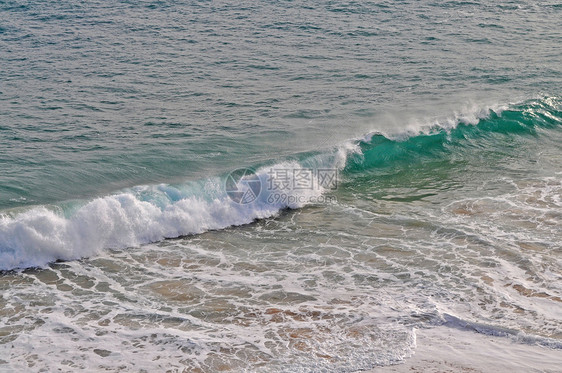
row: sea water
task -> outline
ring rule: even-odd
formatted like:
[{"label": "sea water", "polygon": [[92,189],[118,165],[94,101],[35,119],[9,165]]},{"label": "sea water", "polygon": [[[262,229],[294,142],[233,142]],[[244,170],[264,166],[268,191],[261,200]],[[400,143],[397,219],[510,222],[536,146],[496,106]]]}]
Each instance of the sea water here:
[{"label": "sea water", "polygon": [[557,2],[409,1],[266,1],[244,2],[99,1],[3,1],[0,6],[0,371],[194,371],[349,372],[402,362],[416,351],[416,330],[446,326],[557,350],[562,349],[562,48],[562,7]]}]

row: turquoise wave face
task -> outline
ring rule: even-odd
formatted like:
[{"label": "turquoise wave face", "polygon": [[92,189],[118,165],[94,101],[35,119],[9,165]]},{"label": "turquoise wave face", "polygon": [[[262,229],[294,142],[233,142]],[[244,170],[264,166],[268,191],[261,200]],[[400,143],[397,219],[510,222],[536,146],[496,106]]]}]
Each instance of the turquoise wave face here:
[{"label": "turquoise wave face", "polygon": [[423,125],[419,133],[403,133],[396,136],[390,136],[374,132],[366,141],[360,141],[360,152],[351,156],[346,165],[345,169],[346,173],[354,174],[368,171],[374,169],[391,169],[435,161],[448,162],[466,153],[490,150],[497,153],[504,151],[508,154],[515,141],[541,141],[535,138],[547,136],[549,131],[559,131],[562,124],[562,115],[560,99],[554,98],[546,98],[512,106],[504,110],[490,109],[486,111],[473,123],[469,123],[461,117],[453,120],[454,125],[449,129],[447,122]]}]

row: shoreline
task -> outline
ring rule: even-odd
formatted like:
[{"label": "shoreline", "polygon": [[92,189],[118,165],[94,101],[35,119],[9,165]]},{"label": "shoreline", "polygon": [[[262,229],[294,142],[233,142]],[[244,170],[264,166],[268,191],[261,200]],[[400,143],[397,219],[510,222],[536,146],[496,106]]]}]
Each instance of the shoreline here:
[{"label": "shoreline", "polygon": [[407,372],[441,373],[466,372],[474,373],[489,372],[503,372],[516,373],[541,372],[552,373],[559,372],[562,365],[562,351],[536,345],[517,344],[508,338],[502,337],[489,336],[471,331],[464,331],[444,326],[440,326],[430,329],[416,329],[416,348],[413,355],[400,364],[375,368],[367,371],[367,373],[384,372],[402,373]]}]

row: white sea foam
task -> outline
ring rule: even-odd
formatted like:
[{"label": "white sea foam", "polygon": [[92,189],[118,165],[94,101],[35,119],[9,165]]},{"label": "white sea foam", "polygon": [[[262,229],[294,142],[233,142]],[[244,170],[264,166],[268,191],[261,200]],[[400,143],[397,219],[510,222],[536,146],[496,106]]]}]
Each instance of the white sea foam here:
[{"label": "white sea foam", "polygon": [[321,185],[312,184],[310,188],[298,188],[293,183],[293,172],[304,167],[330,167],[335,170],[344,166],[347,154],[354,147],[340,148],[335,153],[309,158],[304,166],[296,162],[286,162],[256,170],[261,184],[261,193],[256,200],[250,203],[237,203],[227,195],[219,178],[207,180],[206,187],[192,192],[185,186],[185,191],[166,185],[137,187],[120,193],[95,199],[84,204],[67,217],[60,208],[36,207],[20,213],[0,215],[0,268],[5,270],[43,265],[56,260],[72,260],[93,255],[105,248],[123,248],[180,236],[200,233],[250,223],[255,220],[273,216],[284,208],[299,208],[307,204],[316,202],[325,190]]},{"label": "white sea foam", "polygon": [[377,120],[373,127],[373,131],[357,139],[364,142],[370,142],[374,135],[382,135],[392,140],[403,141],[421,134],[428,134],[438,131],[449,131],[454,129],[461,124],[476,125],[482,120],[489,118],[492,113],[501,116],[503,112],[518,103],[501,104],[497,103],[483,103],[469,102],[459,107],[451,110],[445,109],[446,115],[419,114],[418,112],[412,113],[404,112],[388,113]]}]

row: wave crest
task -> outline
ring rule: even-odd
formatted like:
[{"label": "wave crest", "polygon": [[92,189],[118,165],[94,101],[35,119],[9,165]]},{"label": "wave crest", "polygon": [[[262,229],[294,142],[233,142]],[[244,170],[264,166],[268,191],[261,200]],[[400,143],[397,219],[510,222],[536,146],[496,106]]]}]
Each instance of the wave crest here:
[{"label": "wave crest", "polygon": [[[141,186],[90,201],[82,201],[70,207],[54,206],[48,208],[42,205],[23,212],[5,212],[0,215],[0,270],[41,266],[57,260],[71,260],[91,256],[105,248],[123,248],[180,236],[200,233],[250,223],[255,220],[274,216],[286,208],[299,208],[325,193],[327,189],[318,185],[311,189],[290,188],[283,192],[286,198],[271,198],[276,191],[265,188],[253,203],[243,204],[234,202],[224,190],[224,178],[219,177],[176,187],[169,185]],[[288,161],[258,169],[256,173],[264,186],[272,181],[271,169],[332,169],[346,173],[361,172],[372,167],[392,167],[400,163],[426,157],[435,159],[455,150],[455,146],[466,146],[493,133],[534,133],[537,127],[548,128],[562,124],[561,104],[557,98],[547,98],[520,105],[474,108],[470,111],[458,113],[447,119],[414,124],[395,134],[373,132],[360,139],[348,141],[329,151],[301,156],[298,161]]]}]

